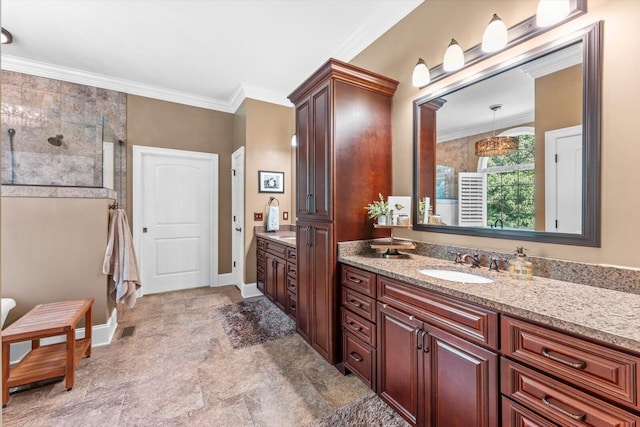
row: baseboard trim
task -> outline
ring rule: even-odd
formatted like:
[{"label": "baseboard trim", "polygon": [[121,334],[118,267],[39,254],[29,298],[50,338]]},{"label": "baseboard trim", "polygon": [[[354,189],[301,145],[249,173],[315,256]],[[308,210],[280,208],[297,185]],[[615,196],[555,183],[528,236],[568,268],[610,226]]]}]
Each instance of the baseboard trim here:
[{"label": "baseboard trim", "polygon": [[[117,318],[117,310],[114,308],[109,318],[105,324],[96,325],[92,326],[92,347],[97,347],[110,344],[112,340],[118,325]],[[13,343],[10,347],[10,363],[13,364],[19,362],[31,349],[31,341]],[[41,339],[41,344],[44,345],[56,344],[65,341],[65,337],[62,335]],[[85,328],[78,328],[76,331],[76,339],[82,339],[85,335]]]},{"label": "baseboard trim", "polygon": [[263,295],[263,293],[259,291],[257,287],[257,283],[253,283],[247,284],[243,283],[238,285],[239,290],[240,289],[242,297],[245,298],[249,298]]},{"label": "baseboard trim", "polygon": [[224,286],[231,285],[235,282],[233,273],[226,273],[224,274],[219,274],[218,277],[218,282],[216,286]]}]

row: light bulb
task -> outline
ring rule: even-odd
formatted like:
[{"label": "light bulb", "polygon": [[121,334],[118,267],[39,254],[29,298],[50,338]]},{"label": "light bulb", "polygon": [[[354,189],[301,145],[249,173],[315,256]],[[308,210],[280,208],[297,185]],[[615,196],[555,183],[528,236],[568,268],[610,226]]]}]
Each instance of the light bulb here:
[{"label": "light bulb", "polygon": [[430,73],[428,68],[424,60],[421,57],[414,68],[412,76],[412,83],[414,87],[422,88],[430,83]]},{"label": "light bulb", "polygon": [[547,27],[562,21],[566,17],[570,14],[570,0],[540,0],[537,8],[536,19],[536,24],[540,27]]},{"label": "light bulb", "polygon": [[507,29],[503,21],[495,14],[494,14],[483,35],[482,42],[482,50],[485,52],[495,52],[504,48],[507,44]]},{"label": "light bulb", "polygon": [[451,41],[445,53],[443,63],[443,69],[448,72],[455,71],[463,68],[464,64],[464,54],[459,44],[455,39],[451,39]]}]

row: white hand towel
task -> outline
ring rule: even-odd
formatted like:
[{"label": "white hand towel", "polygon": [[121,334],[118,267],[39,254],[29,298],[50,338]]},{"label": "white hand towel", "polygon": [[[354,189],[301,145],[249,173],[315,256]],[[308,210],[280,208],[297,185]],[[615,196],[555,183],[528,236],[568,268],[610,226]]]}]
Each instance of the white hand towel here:
[{"label": "white hand towel", "polygon": [[270,206],[269,209],[267,219],[267,231],[279,231],[279,207],[277,206]]}]

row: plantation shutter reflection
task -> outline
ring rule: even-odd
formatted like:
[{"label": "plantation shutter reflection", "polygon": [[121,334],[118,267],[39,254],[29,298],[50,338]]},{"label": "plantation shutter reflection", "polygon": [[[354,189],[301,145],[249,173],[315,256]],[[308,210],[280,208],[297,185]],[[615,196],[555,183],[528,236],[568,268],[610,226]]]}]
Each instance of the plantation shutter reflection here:
[{"label": "plantation shutter reflection", "polygon": [[487,185],[486,174],[482,173],[462,172],[458,174],[458,190],[459,226],[482,227],[486,226],[487,207],[486,188]]}]

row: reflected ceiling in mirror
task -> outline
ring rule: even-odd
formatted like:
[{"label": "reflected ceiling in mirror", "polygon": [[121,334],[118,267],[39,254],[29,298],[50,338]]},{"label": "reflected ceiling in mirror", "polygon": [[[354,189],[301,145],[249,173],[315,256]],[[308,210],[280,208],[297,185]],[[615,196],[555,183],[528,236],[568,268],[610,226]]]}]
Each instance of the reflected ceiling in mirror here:
[{"label": "reflected ceiling in mirror", "polygon": [[[496,67],[472,82],[460,87],[452,87],[442,95],[422,97],[414,102],[414,192],[416,214],[414,227],[419,230],[595,246],[599,245],[599,27],[597,23],[561,45],[545,46],[527,54],[527,58],[504,69]],[[481,146],[492,142],[492,137],[503,137],[517,140],[517,149],[504,149],[497,155],[484,155]]]}]

